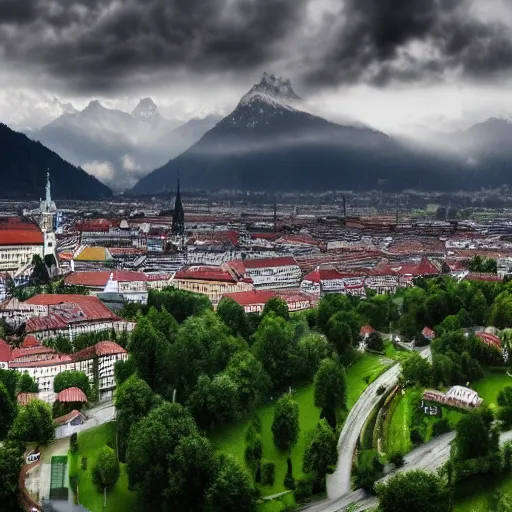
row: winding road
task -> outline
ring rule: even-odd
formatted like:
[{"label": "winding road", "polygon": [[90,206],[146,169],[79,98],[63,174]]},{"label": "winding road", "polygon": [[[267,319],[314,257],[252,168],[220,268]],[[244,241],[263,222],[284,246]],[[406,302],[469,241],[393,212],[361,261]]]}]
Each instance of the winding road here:
[{"label": "winding road", "polygon": [[[386,388],[387,393],[397,384],[401,369],[401,364],[396,364],[391,367],[372,383],[367,387],[349,413],[346,420],[338,441],[338,460],[335,472],[328,476],[326,484],[328,499],[335,499],[350,492],[351,488],[351,473],[354,454],[360,434],[363,428],[365,423],[373,410],[378,404],[382,397],[382,394],[377,394],[377,390],[382,386]],[[431,355],[430,346],[418,352],[423,357],[431,361]]]}]

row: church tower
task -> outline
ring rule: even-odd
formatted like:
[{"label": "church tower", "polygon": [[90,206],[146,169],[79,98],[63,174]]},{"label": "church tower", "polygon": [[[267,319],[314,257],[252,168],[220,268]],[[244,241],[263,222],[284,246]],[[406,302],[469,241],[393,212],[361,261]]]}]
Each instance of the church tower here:
[{"label": "church tower", "polygon": [[53,255],[56,262],[56,245],[57,245],[55,232],[56,226],[57,214],[58,214],[56,205],[51,196],[50,172],[47,172],[47,178],[45,200],[40,200],[40,227],[44,235],[44,256]]},{"label": "church tower", "polygon": [[180,190],[180,184],[179,175],[178,173],[177,188],[177,192],[173,211],[172,220],[172,235],[178,242],[181,248],[183,247],[184,239],[185,224],[184,219],[184,213]]}]

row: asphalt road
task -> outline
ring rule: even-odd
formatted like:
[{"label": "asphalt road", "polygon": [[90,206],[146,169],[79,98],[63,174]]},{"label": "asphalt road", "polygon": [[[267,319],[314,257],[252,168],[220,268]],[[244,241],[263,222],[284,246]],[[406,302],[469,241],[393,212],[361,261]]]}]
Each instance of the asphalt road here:
[{"label": "asphalt road", "polygon": [[[329,499],[334,499],[350,492],[351,486],[351,475],[353,456],[360,434],[365,423],[372,411],[377,405],[382,396],[377,394],[379,387],[384,386],[388,392],[397,384],[401,369],[400,364],[395,364],[371,384],[367,388],[359,398],[347,417],[338,442],[338,460],[335,472],[328,476],[326,484],[327,488],[327,494]],[[429,347],[420,351],[421,356],[430,360],[432,355]]]}]

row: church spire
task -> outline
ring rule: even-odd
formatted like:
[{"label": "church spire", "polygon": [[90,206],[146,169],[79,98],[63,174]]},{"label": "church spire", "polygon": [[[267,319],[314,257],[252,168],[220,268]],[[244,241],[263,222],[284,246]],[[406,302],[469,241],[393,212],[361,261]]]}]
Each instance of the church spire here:
[{"label": "church spire", "polygon": [[178,170],[177,183],[177,190],[173,213],[172,220],[172,235],[182,237],[184,236],[184,213],[180,190],[180,181],[179,172]]},{"label": "church spire", "polygon": [[46,188],[46,203],[48,208],[50,207],[52,202],[51,199],[51,190],[50,175],[49,168],[46,175],[47,179]]}]

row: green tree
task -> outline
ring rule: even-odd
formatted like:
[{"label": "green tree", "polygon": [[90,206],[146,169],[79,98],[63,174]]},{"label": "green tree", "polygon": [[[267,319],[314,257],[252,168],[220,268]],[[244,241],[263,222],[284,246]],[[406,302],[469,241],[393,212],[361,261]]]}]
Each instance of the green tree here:
[{"label": "green tree", "polygon": [[102,449],[92,470],[92,476],[93,482],[97,487],[102,488],[110,487],[116,484],[120,474],[120,467],[119,462],[113,449],[105,445]]},{"label": "green tree", "polygon": [[346,409],[347,392],[346,377],[344,368],[339,362],[333,359],[324,359],[320,364],[319,368],[315,376],[314,382],[315,390],[314,388],[315,405],[322,408],[324,411],[328,410],[335,414],[340,409]]},{"label": "green tree", "polygon": [[161,291],[155,290],[150,290],[148,294],[148,307],[153,306],[160,310],[163,307],[172,314],[175,319],[180,323],[184,322],[188,318],[192,316],[198,316],[207,311],[212,309],[212,305],[207,296],[203,294],[195,293],[177,289],[178,288],[168,287]]},{"label": "green tree", "polygon": [[280,317],[287,321],[289,320],[289,310],[286,301],[282,299],[277,297],[273,297],[266,303],[262,312],[262,317],[266,316],[273,313],[275,316]]},{"label": "green tree", "polygon": [[512,406],[512,386],[506,386],[500,390],[497,397],[497,404],[503,407],[508,406]]},{"label": "green tree", "polygon": [[317,310],[317,324],[324,334],[327,334],[326,327],[328,322],[332,316],[341,311],[349,311],[352,307],[349,299],[346,295],[338,294],[326,294],[320,301]]},{"label": "green tree", "polygon": [[264,370],[262,365],[250,351],[244,351],[235,354],[231,358],[225,372],[237,386],[238,399],[241,410],[246,414],[251,412],[255,406],[263,401],[271,384],[270,379]]},{"label": "green tree", "polygon": [[213,483],[207,490],[205,496],[205,510],[208,512],[256,512],[256,498],[247,474],[231,456],[221,455],[219,459],[219,469]]},{"label": "green tree", "polygon": [[5,442],[0,445],[0,474],[2,475],[0,479],[0,502],[4,510],[9,511],[13,511],[20,510],[19,505],[19,495],[18,484],[20,472],[23,464],[23,458],[22,451],[19,446],[13,443]]},{"label": "green tree", "polygon": [[127,471],[130,488],[136,488],[139,492],[139,498],[146,507],[157,505],[161,503],[161,495],[168,486],[169,458],[174,452],[180,441],[183,437],[197,434],[197,427],[190,413],[180,404],[165,403],[153,409],[131,429],[129,439],[127,453]]},{"label": "green tree", "polygon": [[164,395],[168,394],[168,374],[170,361],[169,344],[161,333],[153,326],[148,318],[143,317],[138,320],[137,325],[132,333],[128,348],[140,378],[144,379],[149,385],[153,391]]},{"label": "green tree", "polygon": [[332,355],[332,351],[331,346],[325,336],[318,333],[309,333],[300,338],[298,344],[298,348],[299,358],[302,363],[302,375],[308,379],[314,376],[322,360]]},{"label": "green tree", "polygon": [[382,352],[384,349],[384,343],[381,335],[377,332],[372,332],[368,337],[366,342],[367,344],[368,349],[379,352]]},{"label": "green tree", "polygon": [[282,318],[272,315],[268,315],[263,319],[254,335],[254,341],[252,350],[257,359],[262,363],[264,369],[270,378],[274,389],[278,389],[291,382],[294,376],[300,374],[301,368],[301,363],[298,350],[298,345],[291,328]]},{"label": "green tree", "polygon": [[30,279],[31,284],[34,286],[40,286],[49,283],[50,279],[47,267],[42,259],[39,255],[34,255],[32,259],[33,270]]},{"label": "green tree", "polygon": [[303,462],[303,472],[313,472],[322,477],[329,473],[332,473],[337,462],[338,457],[337,440],[333,431],[324,418],[317,425],[306,445]]},{"label": "green tree", "polygon": [[205,491],[213,484],[218,467],[218,463],[210,443],[208,439],[195,435],[189,435],[181,438],[174,452],[169,458],[169,482],[166,492],[166,497],[171,509],[183,511],[196,512],[204,509]]},{"label": "green tree", "polygon": [[468,310],[473,321],[473,325],[484,325],[488,312],[488,304],[483,292],[479,290],[472,294],[470,299],[469,304]]},{"label": "green tree", "polygon": [[0,440],[4,439],[9,431],[16,416],[17,412],[17,408],[16,403],[12,397],[9,393],[5,385],[0,381]]},{"label": "green tree", "polygon": [[189,397],[187,404],[193,415],[198,425],[203,428],[210,429],[234,419],[239,416],[238,400],[238,389],[236,384],[228,374],[218,374],[212,379],[206,375],[201,375],[198,380],[196,387]]},{"label": "green tree", "polygon": [[37,384],[33,378],[27,373],[23,373],[20,378],[18,384],[18,389],[19,393],[39,393],[39,388]]},{"label": "green tree", "polygon": [[33,442],[42,445],[47,445],[53,441],[55,436],[55,427],[53,421],[51,407],[46,403],[36,399],[25,406],[21,407],[13,423],[9,434],[9,438],[15,441],[27,443]]},{"label": "green tree", "polygon": [[413,352],[402,364],[402,375],[406,384],[419,384],[423,386],[427,386],[430,384],[432,377],[432,368],[429,362],[424,358],[420,356],[417,352]]},{"label": "green tree", "polygon": [[118,439],[119,457],[123,462],[125,459],[129,436],[131,429],[155,407],[160,401],[146,382],[133,375],[117,388],[115,399],[118,433]]},{"label": "green tree", "polygon": [[282,451],[289,452],[298,440],[300,430],[299,423],[299,407],[297,403],[293,401],[290,395],[286,394],[277,400],[275,407],[273,420],[271,428],[273,433],[273,439],[276,446]]},{"label": "green tree", "polygon": [[114,365],[114,373],[116,385],[119,386],[128,380],[129,377],[135,374],[136,370],[135,359],[133,358],[129,358],[125,360],[118,360]]},{"label": "green tree", "polygon": [[338,354],[341,358],[345,358],[353,349],[353,345],[354,339],[351,328],[349,324],[341,321],[334,315],[328,322],[326,327],[327,333],[327,337]]},{"label": "green tree", "polygon": [[450,489],[445,487],[441,478],[434,473],[428,473],[423,471],[415,470],[396,474],[384,483],[376,484],[376,490],[379,501],[379,510],[383,512],[409,512],[412,510],[420,510],[423,512],[449,512],[453,510],[452,498]]},{"label": "green tree", "polygon": [[160,311],[154,307],[150,307],[146,316],[146,317],[151,324],[164,338],[170,342],[174,341],[178,330],[178,324],[175,318],[166,309],[163,305]]},{"label": "green tree", "polygon": [[91,398],[92,392],[89,380],[86,374],[82,372],[73,370],[70,370],[59,373],[55,378],[54,381],[54,392],[58,393],[62,391],[71,387],[76,387],[82,390],[89,399]]},{"label": "green tree", "polygon": [[16,371],[0,369],[0,383],[4,384],[11,398],[15,401],[17,393],[18,381],[20,376],[19,372]]},{"label": "green tree", "polygon": [[249,323],[244,308],[235,301],[224,296],[220,301],[217,308],[217,313],[222,320],[229,329],[233,335],[247,338],[249,334]]},{"label": "green tree", "polygon": [[455,455],[456,459],[461,461],[481,457],[488,455],[490,448],[490,439],[488,430],[483,418],[480,414],[474,413],[462,417],[456,426],[456,436],[454,444],[456,448]]}]

